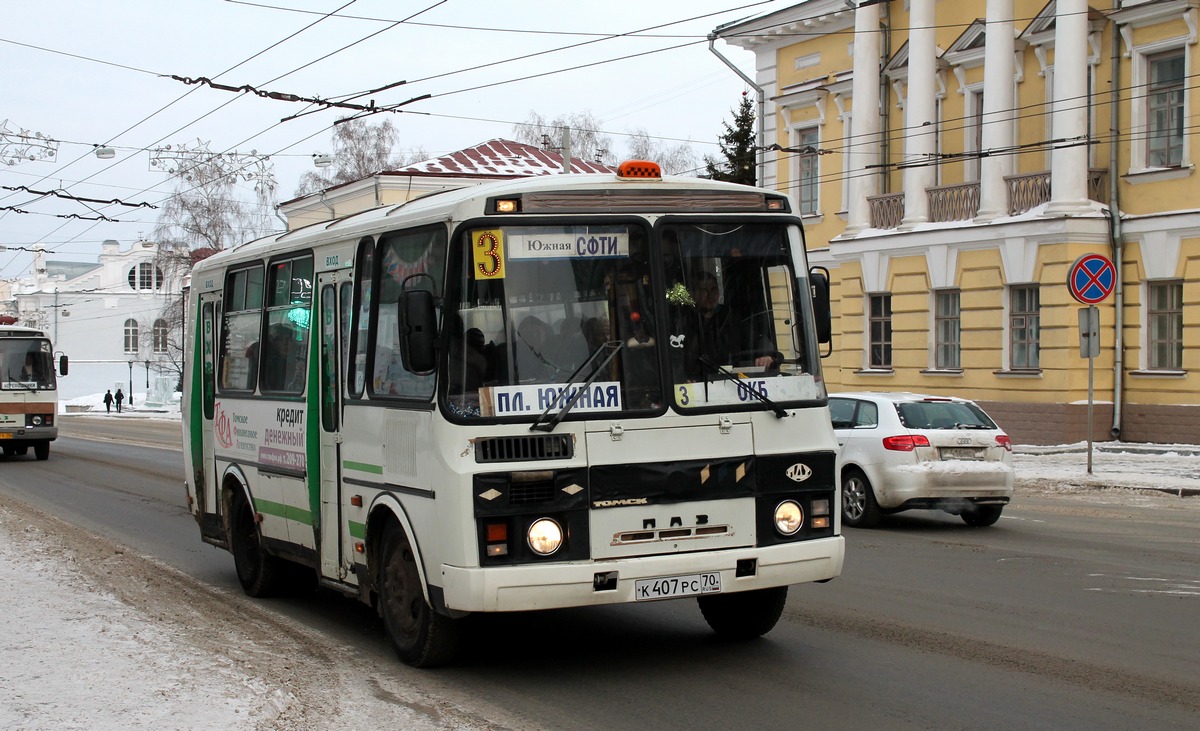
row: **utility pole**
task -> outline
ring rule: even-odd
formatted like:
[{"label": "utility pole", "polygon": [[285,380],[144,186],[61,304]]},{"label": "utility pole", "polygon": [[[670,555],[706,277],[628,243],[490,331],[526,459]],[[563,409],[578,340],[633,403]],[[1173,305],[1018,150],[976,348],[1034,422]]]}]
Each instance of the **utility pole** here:
[{"label": "utility pole", "polygon": [[563,174],[571,174],[571,138],[570,134],[571,130],[569,126],[563,127],[562,140],[562,168]]}]

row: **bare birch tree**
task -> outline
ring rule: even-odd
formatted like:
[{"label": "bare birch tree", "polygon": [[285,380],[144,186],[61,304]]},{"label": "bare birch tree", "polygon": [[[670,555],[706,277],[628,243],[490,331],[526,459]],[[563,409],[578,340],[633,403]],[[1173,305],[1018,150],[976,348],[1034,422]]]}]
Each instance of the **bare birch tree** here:
[{"label": "bare birch tree", "polygon": [[527,120],[514,126],[512,132],[516,141],[550,150],[563,155],[563,128],[570,128],[571,157],[592,160],[612,165],[619,161],[612,137],[600,130],[601,122],[589,112],[561,115],[549,121],[532,109]]},{"label": "bare birch tree", "polygon": [[373,126],[364,119],[350,119],[334,125],[332,163],[327,169],[306,172],[301,176],[296,193],[297,196],[306,195],[332,186],[365,178],[381,171],[393,169],[429,157],[421,145],[398,153],[396,147],[399,141],[399,134],[390,120],[386,119]]}]

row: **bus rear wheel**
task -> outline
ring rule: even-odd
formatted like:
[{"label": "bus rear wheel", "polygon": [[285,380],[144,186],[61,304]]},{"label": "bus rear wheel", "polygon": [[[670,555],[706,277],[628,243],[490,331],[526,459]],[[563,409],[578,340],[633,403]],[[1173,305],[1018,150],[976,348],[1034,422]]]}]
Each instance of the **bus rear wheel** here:
[{"label": "bus rear wheel", "polygon": [[773,628],[781,616],[786,600],[788,587],[784,586],[726,594],[715,594],[699,597],[698,601],[702,614],[713,631],[720,637],[736,640],[748,640],[764,635]]},{"label": "bus rear wheel", "polygon": [[39,442],[34,445],[34,453],[37,460],[42,461],[47,460],[50,452],[50,445],[48,441],[43,442]]},{"label": "bus rear wheel", "polygon": [[400,659],[407,664],[416,667],[432,667],[448,663],[454,658],[458,647],[459,627],[455,619],[436,613],[425,599],[415,555],[404,531],[397,523],[391,523],[385,530],[382,540],[378,607],[387,635]]},{"label": "bus rear wheel", "polygon": [[258,527],[247,499],[240,492],[235,494],[231,508],[231,529],[230,544],[239,581],[247,595],[254,597],[266,597],[275,595],[280,589],[281,560],[266,553],[263,547]]}]

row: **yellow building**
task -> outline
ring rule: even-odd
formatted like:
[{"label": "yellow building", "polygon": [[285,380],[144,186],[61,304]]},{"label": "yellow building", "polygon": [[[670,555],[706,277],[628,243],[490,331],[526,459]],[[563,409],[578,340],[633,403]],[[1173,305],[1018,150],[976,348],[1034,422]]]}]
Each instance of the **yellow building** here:
[{"label": "yellow building", "polygon": [[[1184,0],[1128,0],[1095,7],[1082,0],[809,0],[776,12],[719,27],[713,36],[755,54],[760,113],[760,184],[792,194],[804,218],[812,262],[830,268],[835,302],[834,352],[824,363],[830,390],[908,390],[959,395],[978,400],[1019,442],[1054,443],[1081,441],[1088,435],[1089,359],[1082,355],[1079,310],[1098,298],[1100,352],[1092,361],[1093,438],[1200,444],[1200,182],[1192,164],[1192,58],[1199,63],[1197,7]],[[1106,257],[1114,268],[1092,267],[1072,268],[1084,254]]]}]

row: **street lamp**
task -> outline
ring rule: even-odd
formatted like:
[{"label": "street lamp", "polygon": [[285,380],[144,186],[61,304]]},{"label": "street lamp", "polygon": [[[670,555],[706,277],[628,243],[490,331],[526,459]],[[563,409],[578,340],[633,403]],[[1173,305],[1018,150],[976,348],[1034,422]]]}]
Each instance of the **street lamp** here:
[{"label": "street lamp", "polygon": [[129,406],[132,407],[134,403],[133,397],[132,374],[132,370],[134,361],[131,357],[128,362],[129,372],[129,377],[128,381],[129,387],[129,392],[128,396],[129,400]]}]

